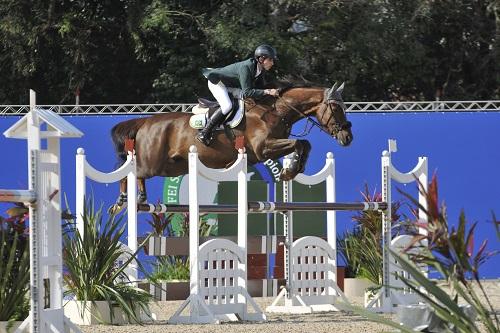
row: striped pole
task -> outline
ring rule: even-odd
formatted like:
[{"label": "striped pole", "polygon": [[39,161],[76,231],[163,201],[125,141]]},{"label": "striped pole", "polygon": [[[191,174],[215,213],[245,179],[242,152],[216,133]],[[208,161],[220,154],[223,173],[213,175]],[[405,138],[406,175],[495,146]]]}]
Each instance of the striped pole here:
[{"label": "striped pole", "polygon": [[34,190],[14,190],[0,189],[0,202],[13,202],[34,203],[36,200],[36,194]]},{"label": "striped pole", "polygon": [[[248,212],[253,213],[288,212],[289,211],[361,211],[386,210],[388,206],[386,202],[358,202],[348,203],[326,202],[280,202],[258,201],[248,201]],[[189,205],[184,205],[174,204],[170,205],[162,204],[138,204],[136,209],[140,212],[155,213],[177,213],[189,211]],[[238,206],[235,204],[224,204],[220,205],[199,205],[199,213],[208,213],[229,214],[238,212]]]}]

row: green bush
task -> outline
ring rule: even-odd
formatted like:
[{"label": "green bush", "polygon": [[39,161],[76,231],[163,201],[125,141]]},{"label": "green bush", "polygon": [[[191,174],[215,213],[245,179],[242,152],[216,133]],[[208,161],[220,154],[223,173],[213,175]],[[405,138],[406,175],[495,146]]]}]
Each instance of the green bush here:
[{"label": "green bush", "polygon": [[71,295],[82,301],[107,301],[111,310],[113,305],[119,306],[124,312],[130,321],[141,322],[136,310],[141,309],[148,314],[148,304],[152,297],[149,293],[132,285],[126,272],[127,265],[136,259],[137,253],[141,248],[135,253],[130,253],[120,241],[125,231],[125,226],[122,222],[122,217],[117,218],[112,214],[105,220],[102,213],[102,207],[95,211],[93,201],[89,200],[85,203],[83,219],[84,227],[83,236],[74,228],[74,224],[68,224],[63,235],[63,256],[66,272],[63,277],[67,287],[65,295]]},{"label": "green bush", "polygon": [[154,270],[152,274],[148,277],[151,282],[156,283],[160,281],[169,281],[174,280],[189,281],[190,277],[190,271],[189,262],[188,258],[181,256],[165,256],[161,257],[158,257],[156,262],[154,265]]}]

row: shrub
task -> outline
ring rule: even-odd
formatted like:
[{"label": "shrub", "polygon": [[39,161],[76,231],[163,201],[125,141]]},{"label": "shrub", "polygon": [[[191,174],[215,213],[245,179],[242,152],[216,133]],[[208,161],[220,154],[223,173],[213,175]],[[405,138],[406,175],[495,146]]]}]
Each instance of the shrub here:
[{"label": "shrub", "polygon": [[[412,244],[402,253],[391,251],[400,264],[402,269],[411,274],[411,280],[401,276],[398,277],[410,288],[421,296],[434,312],[448,327],[449,331],[464,333],[479,332],[485,332],[495,333],[500,331],[500,323],[497,313],[493,307],[480,279],[479,270],[481,265],[490,258],[498,254],[498,251],[486,252],[487,240],[482,241],[478,251],[474,254],[474,231],[478,223],[474,223],[469,227],[463,212],[459,215],[459,220],[456,228],[449,226],[445,204],[439,205],[438,200],[438,186],[437,179],[434,175],[427,193],[420,187],[427,200],[427,208],[420,205],[417,199],[403,193],[416,207],[425,210],[428,220],[425,224],[420,221],[416,221],[415,226],[427,229],[427,235],[415,234]],[[362,309],[347,305],[347,308],[365,316],[369,319],[391,326],[403,332],[413,332],[412,330],[385,318]],[[437,283],[431,280],[422,272],[421,265],[426,265],[433,271],[439,274],[442,279]],[[463,301],[470,305],[477,315],[478,321],[472,320],[459,305],[459,301]],[[500,221],[492,214],[497,237],[500,242]],[[416,248],[418,251],[409,251]]]},{"label": "shrub", "polygon": [[[361,211],[352,217],[355,224],[353,230],[344,232],[344,234],[338,236],[337,247],[340,255],[345,263],[346,267],[345,276],[348,277],[365,278],[377,285],[380,285],[382,281],[382,265],[383,261],[382,246],[382,216],[380,212],[376,211]],[[399,202],[392,203],[392,213],[393,233],[396,234],[402,231],[406,232],[408,228],[407,225],[399,221],[401,217],[398,212],[401,206]],[[371,194],[366,184],[362,194],[362,200],[366,202],[382,202],[381,194],[375,192]]]},{"label": "shrub", "polygon": [[25,225],[27,214],[23,213],[8,218],[0,217],[0,258],[1,262],[0,267],[0,321],[24,320],[28,315],[29,311],[29,301],[28,297],[30,273],[29,241]]}]

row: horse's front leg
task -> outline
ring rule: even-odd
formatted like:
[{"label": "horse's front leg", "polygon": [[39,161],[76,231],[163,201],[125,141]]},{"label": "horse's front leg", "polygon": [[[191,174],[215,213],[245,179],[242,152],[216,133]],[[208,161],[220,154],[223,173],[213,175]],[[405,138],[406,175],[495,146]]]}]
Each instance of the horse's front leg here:
[{"label": "horse's front leg", "polygon": [[275,159],[293,153],[290,164],[287,168],[283,168],[281,173],[280,178],[285,181],[293,179],[297,174],[303,172],[311,149],[310,143],[306,140],[274,139],[276,140],[267,140],[262,151],[264,157],[270,159]]}]

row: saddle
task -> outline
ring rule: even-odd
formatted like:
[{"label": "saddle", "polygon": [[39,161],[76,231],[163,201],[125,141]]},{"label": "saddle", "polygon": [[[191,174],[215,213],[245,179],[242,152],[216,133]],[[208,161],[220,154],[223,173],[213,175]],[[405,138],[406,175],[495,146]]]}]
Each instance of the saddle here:
[{"label": "saddle", "polygon": [[[210,100],[203,98],[198,98],[198,104],[193,107],[192,112],[193,114],[190,118],[190,126],[195,129],[200,129],[204,128],[207,122],[210,117],[219,107],[219,102]],[[236,98],[233,94],[232,103],[232,110],[228,114],[222,125],[217,129],[222,129],[226,126],[230,128],[234,128],[240,124],[243,118],[244,114],[244,103],[243,99]]]}]

